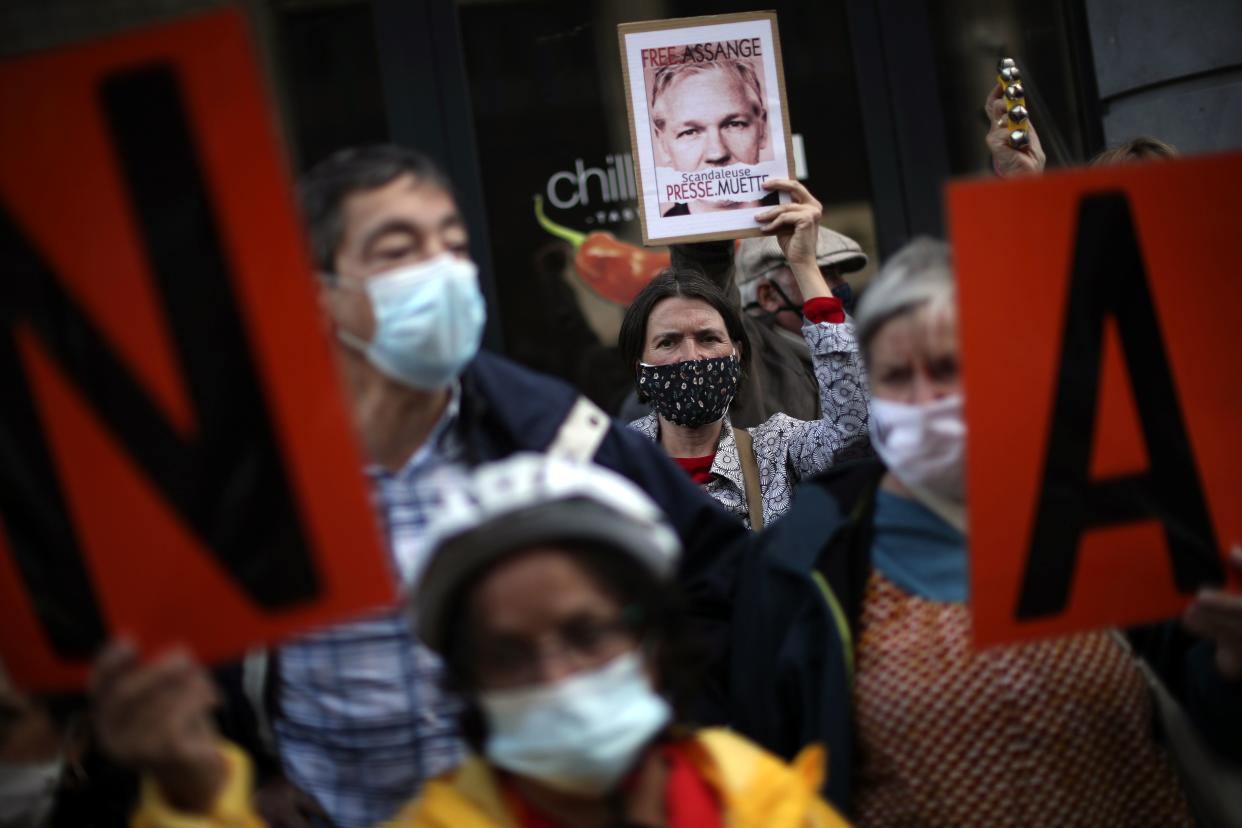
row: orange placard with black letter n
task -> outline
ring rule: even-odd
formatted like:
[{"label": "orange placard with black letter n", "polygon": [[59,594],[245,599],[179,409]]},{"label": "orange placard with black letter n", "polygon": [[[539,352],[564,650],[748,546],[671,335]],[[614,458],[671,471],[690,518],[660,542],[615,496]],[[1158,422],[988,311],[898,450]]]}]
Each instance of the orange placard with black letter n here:
[{"label": "orange placard with black letter n", "polygon": [[81,682],[94,654],[112,635],[130,634],[146,652],[185,642],[204,660],[219,660],[300,629],[391,602],[393,590],[315,301],[312,274],[293,210],[292,192],[241,16],[226,10],[0,65],[0,389],[0,657],[17,682],[32,688],[70,688]]},{"label": "orange placard with black letter n", "polygon": [[1176,616],[1203,586],[1227,583],[1226,550],[1242,541],[1242,267],[1239,263],[1238,193],[1242,191],[1242,155],[1226,155],[1063,172],[1017,181],[956,183],[948,193],[959,296],[961,360],[966,395],[971,606],[976,643],[981,646],[1110,626],[1124,626]]}]

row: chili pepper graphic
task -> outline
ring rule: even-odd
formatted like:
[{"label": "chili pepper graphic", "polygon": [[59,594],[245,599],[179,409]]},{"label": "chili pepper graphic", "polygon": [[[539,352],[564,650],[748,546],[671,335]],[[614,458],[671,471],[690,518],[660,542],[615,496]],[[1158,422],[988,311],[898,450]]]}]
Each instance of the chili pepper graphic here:
[{"label": "chili pepper graphic", "polygon": [[556,224],[546,217],[541,196],[535,195],[535,215],[541,227],[551,234],[570,243],[575,249],[574,265],[581,279],[604,299],[626,306],[659,271],[670,266],[671,258],[669,251],[653,251],[619,240],[611,232],[595,231],[587,234]]}]

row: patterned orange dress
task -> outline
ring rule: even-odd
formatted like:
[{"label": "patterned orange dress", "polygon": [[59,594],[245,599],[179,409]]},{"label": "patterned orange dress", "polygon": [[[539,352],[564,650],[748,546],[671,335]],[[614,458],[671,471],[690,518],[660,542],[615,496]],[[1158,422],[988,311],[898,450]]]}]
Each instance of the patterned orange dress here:
[{"label": "patterned orange dress", "polygon": [[1095,633],[975,653],[970,648],[970,618],[965,603],[928,601],[902,590],[877,570],[871,576],[863,609],[854,694],[860,756],[854,799],[858,826],[1182,826],[1194,824],[1174,770],[1152,734],[1152,711],[1146,684],[1123,646],[1107,633]]}]

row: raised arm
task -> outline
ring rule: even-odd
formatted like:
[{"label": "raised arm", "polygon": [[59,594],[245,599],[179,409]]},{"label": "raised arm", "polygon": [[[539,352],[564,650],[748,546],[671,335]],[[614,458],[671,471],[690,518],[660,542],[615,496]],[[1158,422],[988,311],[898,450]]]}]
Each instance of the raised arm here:
[{"label": "raised arm", "polygon": [[210,828],[214,826],[260,828],[263,824],[250,805],[250,767],[244,753],[221,741],[210,716],[218,695],[206,671],[184,650],[169,653],[150,664],[141,664],[132,646],[115,643],[99,658],[91,679],[92,716],[102,748],[116,762],[144,774],[142,801],[132,823],[136,828]]},{"label": "raised arm", "polygon": [[1009,143],[1009,131],[1005,100],[999,85],[993,85],[984,106],[989,119],[989,129],[985,138],[992,160],[993,170],[999,176],[1006,178],[1041,174],[1045,166],[1046,158],[1034,125],[1028,122],[1029,143],[1021,148],[1016,148]]},{"label": "raised arm", "polygon": [[803,334],[809,346],[820,397],[820,420],[804,421],[776,414],[761,429],[779,434],[786,442],[789,462],[801,478],[815,474],[829,467],[843,450],[848,457],[867,454],[868,399],[863,368],[852,324],[846,321],[839,300],[833,296],[817,265],[816,250],[822,206],[799,182],[781,179],[767,182],[768,188],[789,193],[792,201],[756,215],[764,232],[775,235],[805,300]]}]

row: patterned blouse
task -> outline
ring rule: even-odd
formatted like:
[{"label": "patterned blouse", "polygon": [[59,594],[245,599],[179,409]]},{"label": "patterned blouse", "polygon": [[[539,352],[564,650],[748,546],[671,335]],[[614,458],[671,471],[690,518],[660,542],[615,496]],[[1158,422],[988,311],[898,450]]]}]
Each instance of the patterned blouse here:
[{"label": "patterned blouse", "polygon": [[[803,324],[802,333],[809,347],[819,389],[821,420],[803,421],[778,413],[750,430],[760,476],[765,526],[790,509],[792,488],[800,480],[828,469],[836,460],[864,455],[869,451],[868,430],[868,393],[852,322]],[[726,414],[711,470],[714,479],[703,487],[706,492],[750,526],[741,465],[730,421]],[[631,423],[631,427],[656,442],[659,437],[659,417],[653,413]]]},{"label": "patterned blouse", "polygon": [[1157,826],[1179,828],[1193,823],[1172,763],[1153,737],[1152,710],[1147,684],[1133,663],[1133,656],[1108,632],[1096,632],[976,652],[972,649],[970,611],[965,603],[932,601],[910,594],[873,569],[864,602],[853,696],[859,741],[854,814],[857,826],[916,826],[964,828],[1002,826]]}]

